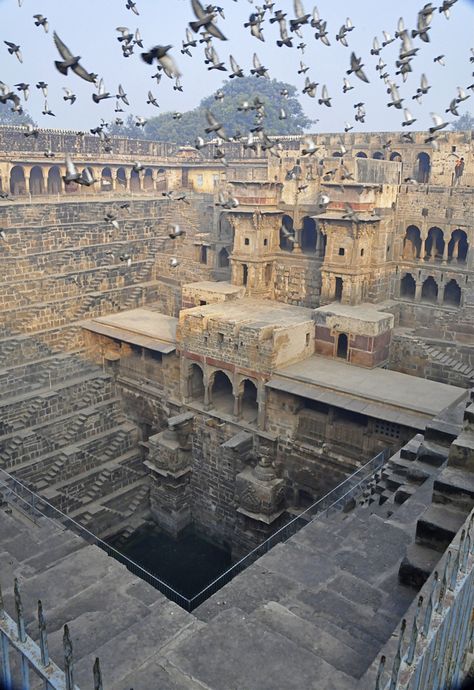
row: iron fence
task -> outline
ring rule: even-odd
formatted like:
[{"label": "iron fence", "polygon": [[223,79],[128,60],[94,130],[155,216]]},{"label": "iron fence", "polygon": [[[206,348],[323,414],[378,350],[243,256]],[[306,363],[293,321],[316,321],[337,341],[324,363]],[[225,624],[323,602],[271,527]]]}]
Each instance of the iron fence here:
[{"label": "iron fence", "polygon": [[[438,564],[437,569],[430,577],[421,590],[417,601],[411,608],[394,635],[396,641],[387,645],[378,662],[371,667],[364,688],[372,687],[376,690],[459,690],[465,674],[467,655],[473,652],[474,560],[474,510],[472,512]],[[370,683],[370,676],[375,674],[375,683]],[[387,662],[391,656],[391,665]]]},{"label": "iron fence", "polygon": [[384,449],[328,493],[287,523],[190,599],[186,597],[162,580],[148,571],[54,506],[4,470],[0,468],[0,489],[5,500],[13,503],[29,516],[35,522],[40,518],[45,518],[68,529],[82,538],[88,543],[96,545],[127,567],[129,571],[144,580],[164,594],[168,598],[190,612],[277,544],[285,541],[310,522],[343,510],[351,500],[361,495],[387,460],[390,454],[389,449]]}]

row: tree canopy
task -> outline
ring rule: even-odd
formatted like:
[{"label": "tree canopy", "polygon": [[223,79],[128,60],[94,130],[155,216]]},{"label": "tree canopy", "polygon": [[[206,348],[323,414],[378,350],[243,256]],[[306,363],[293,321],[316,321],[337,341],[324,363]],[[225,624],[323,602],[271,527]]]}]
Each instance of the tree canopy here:
[{"label": "tree canopy", "polygon": [[466,112],[455,120],[452,124],[452,130],[457,131],[474,131],[474,116],[470,112]]},{"label": "tree canopy", "polygon": [[[175,118],[172,112],[163,113],[149,120],[143,130],[135,126],[133,118],[129,117],[122,127],[113,127],[112,133],[116,135],[165,141],[181,144],[192,144],[198,134],[204,136],[204,130],[207,125],[205,110],[211,110],[214,116],[222,123],[227,134],[232,137],[236,132],[247,133],[254,123],[254,111],[244,112],[236,110],[246,101],[251,104],[257,95],[264,104],[265,117],[264,126],[267,134],[276,135],[300,134],[313,123],[304,113],[301,105],[296,96],[296,87],[273,79],[245,77],[226,81],[220,90],[224,95],[223,100],[215,100],[215,93],[203,99],[195,109],[181,113],[181,118]],[[280,108],[285,109],[286,119],[279,120]],[[280,92],[286,88],[289,97],[284,98]]]}]

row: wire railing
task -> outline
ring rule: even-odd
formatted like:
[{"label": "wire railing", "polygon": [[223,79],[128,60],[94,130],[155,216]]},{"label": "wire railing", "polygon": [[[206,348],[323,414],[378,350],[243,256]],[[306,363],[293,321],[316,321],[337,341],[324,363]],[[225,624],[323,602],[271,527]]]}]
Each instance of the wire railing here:
[{"label": "wire railing", "polygon": [[389,458],[390,450],[384,449],[342,482],[297,516],[293,518],[191,598],[187,597],[119,551],[63,512],[4,470],[0,468],[0,490],[4,500],[15,505],[29,516],[35,522],[44,518],[71,531],[84,539],[87,543],[96,545],[125,566],[128,570],[148,583],[184,609],[190,612],[196,608],[277,544],[285,541],[314,519],[320,519],[343,510],[351,500],[357,498],[372,481],[374,474],[378,472]]}]

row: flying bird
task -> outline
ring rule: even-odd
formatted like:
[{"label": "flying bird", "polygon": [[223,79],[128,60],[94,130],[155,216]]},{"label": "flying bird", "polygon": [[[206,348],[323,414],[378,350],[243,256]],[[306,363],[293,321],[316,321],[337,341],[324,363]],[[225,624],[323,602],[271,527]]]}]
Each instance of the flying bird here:
[{"label": "flying bird", "polygon": [[48,33],[49,29],[49,24],[47,18],[45,17],[41,14],[36,14],[32,17],[36,20],[34,23],[36,27],[42,26],[44,30],[45,33]]},{"label": "flying bird", "polygon": [[79,56],[74,56],[66,45],[65,45],[56,32],[53,35],[55,44],[63,60],[61,61],[55,61],[55,65],[59,72],[66,76],[68,73],[69,68],[78,76],[88,82],[95,83],[97,76],[96,74],[90,73],[85,70],[80,63],[81,57]]}]

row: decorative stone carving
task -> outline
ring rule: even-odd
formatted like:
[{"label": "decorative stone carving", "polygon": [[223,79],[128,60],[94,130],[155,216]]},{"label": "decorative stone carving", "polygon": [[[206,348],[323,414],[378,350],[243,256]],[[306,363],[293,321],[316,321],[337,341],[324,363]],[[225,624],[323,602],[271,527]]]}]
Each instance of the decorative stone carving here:
[{"label": "decorative stone carving", "polygon": [[271,524],[285,511],[285,487],[283,479],[277,478],[275,470],[269,457],[261,456],[255,467],[247,468],[236,476],[235,499],[238,504],[237,512],[266,524]]}]

